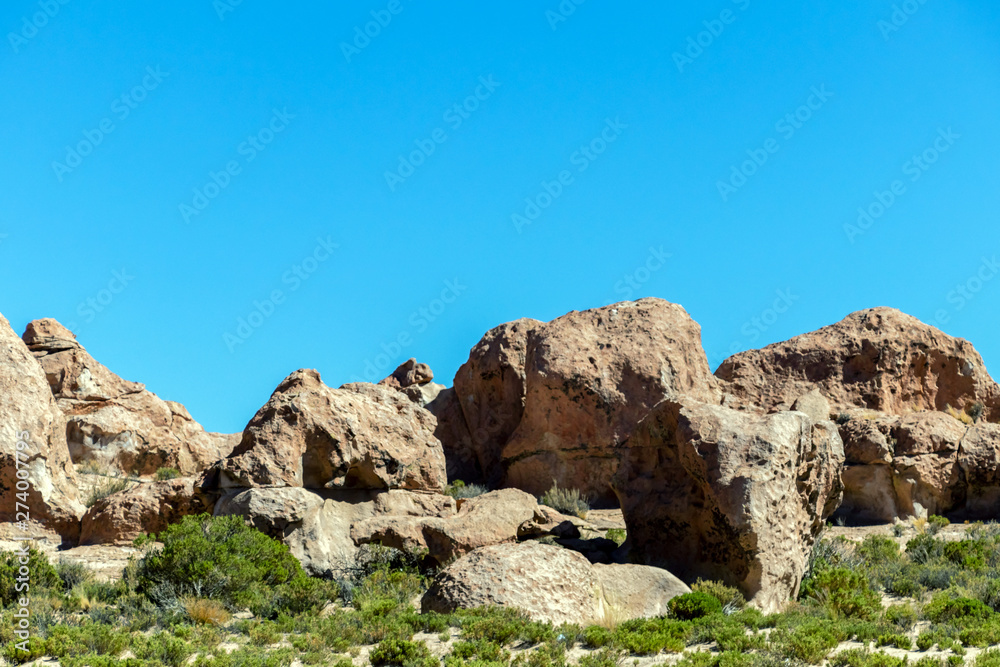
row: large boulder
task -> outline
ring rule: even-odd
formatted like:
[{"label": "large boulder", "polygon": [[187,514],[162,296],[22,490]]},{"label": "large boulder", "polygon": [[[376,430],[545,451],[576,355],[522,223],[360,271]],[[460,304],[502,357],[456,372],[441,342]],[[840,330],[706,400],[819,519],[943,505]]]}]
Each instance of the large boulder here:
[{"label": "large boulder", "polygon": [[966,486],[966,505],[963,512],[970,518],[989,520],[995,520],[1000,513],[1000,425],[981,423],[969,428],[962,441],[958,461]]},{"label": "large boulder", "polygon": [[129,543],[143,533],[158,533],[185,516],[211,512],[211,503],[197,490],[194,478],[180,478],[171,480],[137,484],[126,490],[115,493],[100,500],[91,507],[81,519],[80,545],[115,543]]},{"label": "large boulder", "polygon": [[416,405],[395,389],[363,383],[348,384],[336,390],[326,387],[315,370],[300,370],[286,378],[246,427],[242,440],[230,457],[221,463],[221,487],[293,486],[314,489],[345,488],[374,489],[442,490],[447,482],[444,456],[441,444],[434,435],[436,420],[432,414]]},{"label": "large boulder", "polygon": [[455,388],[486,482],[501,483],[539,495],[553,486],[574,487],[598,502],[614,500],[610,482],[616,467],[615,449],[652,407],[664,399],[685,396],[711,403],[722,400],[701,345],[700,328],[681,306],[650,298],[565,315],[547,323],[521,319],[488,332],[456,375]]},{"label": "large boulder", "polygon": [[441,572],[422,599],[422,610],[449,613],[457,610],[488,606],[512,607],[525,611],[532,619],[555,624],[570,623],[582,626],[663,615],[671,598],[690,591],[687,587],[665,570],[636,565],[594,565],[574,551],[534,542],[495,545],[478,549],[463,557]]},{"label": "large boulder", "polygon": [[800,411],[761,415],[687,400],[682,402],[667,400],[655,407],[620,448],[621,465],[614,481],[628,528],[632,557],[642,563],[664,567],[689,583],[700,577],[738,586],[753,604],[766,612],[774,612],[798,592],[812,544],[841,498],[840,471],[844,461],[843,444],[833,422],[814,422]]},{"label": "large boulder", "polygon": [[285,543],[307,572],[314,576],[336,577],[343,576],[355,566],[359,547],[351,538],[352,526],[381,515],[418,516],[449,516],[455,514],[455,501],[450,497],[438,494],[408,492],[399,490],[381,491],[349,489],[314,491],[300,487],[237,489],[224,496],[216,504],[214,512],[216,516],[237,515],[244,517],[257,529]]},{"label": "large boulder", "polygon": [[31,321],[23,335],[23,340],[44,370],[51,391],[68,420],[66,435],[73,462],[92,461],[130,474],[149,475],[162,467],[176,468],[184,475],[196,474],[229,454],[238,441],[239,436],[205,432],[181,404],[162,400],[139,383],[125,381],[98,362],[76,341],[75,335],[53,319]]},{"label": "large boulder", "polygon": [[19,522],[26,519],[57,532],[68,542],[75,542],[79,535],[79,520],[85,509],[78,497],[76,478],[66,440],[66,420],[53,397],[43,370],[24,343],[11,328],[9,322],[0,314],[0,467],[0,522]]},{"label": "large boulder", "polygon": [[425,552],[440,564],[446,564],[465,554],[481,547],[515,541],[527,531],[535,533],[539,530],[534,527],[549,524],[549,516],[538,504],[534,497],[515,489],[503,489],[463,501],[456,514],[422,512],[403,515],[397,511],[356,523],[352,529],[352,537],[357,544],[377,543],[412,553]]},{"label": "large boulder", "polygon": [[1000,421],[1000,386],[990,377],[979,354],[969,341],[952,337],[897,310],[889,308],[874,308],[854,313],[836,324],[757,350],[742,352],[726,360],[715,373],[728,384],[723,388],[745,403],[768,411],[788,409],[798,397],[817,388],[835,409],[865,408],[895,415],[902,415],[915,410],[945,411],[950,407],[956,410],[969,410],[982,403],[984,421]]}]

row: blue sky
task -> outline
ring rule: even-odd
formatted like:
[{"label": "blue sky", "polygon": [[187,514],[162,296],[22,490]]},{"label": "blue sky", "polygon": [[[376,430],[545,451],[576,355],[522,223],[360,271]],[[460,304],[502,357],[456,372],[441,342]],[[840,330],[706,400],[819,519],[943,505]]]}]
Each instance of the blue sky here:
[{"label": "blue sky", "polygon": [[1000,8],[990,0],[845,3],[732,0],[664,4],[543,1],[521,5],[348,0],[329,7],[226,0],[135,5],[84,0],[10,1],[0,11],[0,88],[5,90],[0,128],[0,309],[20,332],[29,320],[49,315],[75,327],[82,343],[113,371],[187,407],[210,430],[239,431],[282,378],[299,367],[318,368],[328,384],[383,377],[410,355],[430,364],[446,385],[486,329],[523,316],[543,319],[631,298],[655,296],[683,304],[700,324],[712,368],[735,350],[757,347],[821,327],[867,306],[892,305],[975,343],[995,375],[1000,371],[1000,274],[994,258],[1000,255]]}]

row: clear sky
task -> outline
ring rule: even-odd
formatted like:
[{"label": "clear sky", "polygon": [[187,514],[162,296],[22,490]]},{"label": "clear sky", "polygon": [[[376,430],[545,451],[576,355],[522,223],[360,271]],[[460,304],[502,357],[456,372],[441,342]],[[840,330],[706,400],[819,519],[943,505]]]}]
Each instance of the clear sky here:
[{"label": "clear sky", "polygon": [[8,0],[0,11],[0,90],[0,309],[20,332],[29,320],[50,315],[73,327],[91,354],[121,375],[186,406],[208,429],[239,432],[284,376],[301,367],[318,368],[329,385],[383,377],[410,355],[429,363],[446,385],[486,329],[521,316],[543,319],[631,298],[654,295],[683,305],[701,325],[712,368],[735,350],[757,347],[821,327],[864,307],[891,305],[974,342],[995,374],[1000,376],[1000,265],[1000,6],[993,0],[878,0],[866,3],[717,0],[682,3],[616,3],[577,0],[482,4],[376,0],[285,4],[247,0],[135,3],[82,0]]}]

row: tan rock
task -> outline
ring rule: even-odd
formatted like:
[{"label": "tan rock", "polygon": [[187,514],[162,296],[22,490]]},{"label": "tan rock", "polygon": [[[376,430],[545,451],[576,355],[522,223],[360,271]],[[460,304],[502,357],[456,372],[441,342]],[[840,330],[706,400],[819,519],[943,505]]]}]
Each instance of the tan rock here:
[{"label": "tan rock", "polygon": [[839,505],[841,490],[840,472],[844,459],[842,443],[832,422],[813,423],[803,412],[785,412],[762,416],[689,401],[667,401],[655,407],[619,451],[623,461],[614,481],[628,527],[632,557],[646,564],[664,567],[688,582],[700,577],[738,586],[755,606],[772,613],[797,594],[812,545],[827,518]]},{"label": "tan rock", "polygon": [[442,444],[433,436],[437,422],[432,414],[412,403],[395,389],[362,383],[344,385],[339,389],[332,389],[323,384],[317,371],[300,370],[287,377],[247,426],[242,441],[230,457],[221,464],[221,484],[224,488],[263,486],[300,486],[313,489],[332,488],[442,490],[447,482]]},{"label": "tan rock", "polygon": [[447,388],[438,393],[436,397],[424,407],[437,418],[437,425],[434,436],[441,442],[446,462],[447,476],[450,481],[460,480],[471,483],[479,483],[485,478],[480,466],[479,457],[480,448],[474,445],[472,436],[467,425],[454,388]]},{"label": "tan rock", "polygon": [[158,533],[185,516],[211,512],[212,508],[196,490],[193,478],[179,478],[174,480],[136,484],[127,490],[116,493],[101,500],[91,507],[82,518],[80,541],[81,545],[127,543],[144,533]]},{"label": "tan rock", "polygon": [[551,517],[540,509],[535,498],[517,489],[503,489],[463,501],[456,515],[444,518],[440,516],[422,517],[411,515],[399,516],[380,516],[355,524],[352,529],[352,537],[357,544],[378,543],[409,552],[427,551],[429,556],[443,564],[481,547],[515,541],[530,531],[528,524],[540,525]]},{"label": "tan rock", "polygon": [[588,560],[576,552],[535,542],[502,544],[478,549],[458,560],[440,573],[422,600],[422,610],[449,613],[456,610],[488,606],[512,607],[523,610],[533,619],[554,624],[571,623],[584,627],[598,623],[607,623],[664,615],[670,599],[691,590],[667,571],[639,565],[591,565]]},{"label": "tan rock", "polygon": [[829,421],[831,417],[831,409],[829,401],[825,398],[819,390],[815,389],[799,397],[792,405],[792,410],[802,412],[808,415],[813,422]]},{"label": "tan rock", "polygon": [[958,460],[966,485],[966,505],[964,509],[965,514],[971,519],[994,520],[1000,513],[1000,424],[980,423],[968,429],[962,441]]},{"label": "tan rock", "polygon": [[44,370],[51,390],[68,421],[66,432],[70,454],[75,463],[92,460],[108,467],[131,474],[148,475],[163,467],[175,468],[187,476],[199,472],[228,455],[239,440],[239,436],[205,432],[180,403],[162,400],[139,383],[125,381],[92,358],[77,341],[72,333],[55,320],[45,319],[30,322],[22,338]]},{"label": "tan rock", "polygon": [[[66,441],[65,419],[51,393],[43,370],[4,317],[0,314],[0,467],[0,521],[11,522],[26,520],[59,533],[67,543],[74,543],[79,535],[79,520],[85,509],[78,497],[77,482]],[[18,470],[27,475],[26,480],[18,477]],[[19,450],[18,442],[24,443]]]},{"label": "tan rock", "polygon": [[746,404],[769,410],[787,409],[795,398],[818,388],[837,410],[858,407],[899,415],[915,410],[945,411],[948,406],[962,411],[981,401],[985,408],[984,417],[987,421],[1000,421],[1000,388],[987,373],[982,358],[968,341],[952,337],[895,309],[876,308],[853,313],[839,323],[764,348],[740,353],[726,360],[715,374],[730,384],[723,389],[733,394]]},{"label": "tan rock", "polygon": [[431,382],[434,377],[433,370],[426,364],[417,362],[415,358],[410,358],[396,369],[391,375],[379,382],[379,385],[395,388],[405,388],[416,385],[422,385]]}]

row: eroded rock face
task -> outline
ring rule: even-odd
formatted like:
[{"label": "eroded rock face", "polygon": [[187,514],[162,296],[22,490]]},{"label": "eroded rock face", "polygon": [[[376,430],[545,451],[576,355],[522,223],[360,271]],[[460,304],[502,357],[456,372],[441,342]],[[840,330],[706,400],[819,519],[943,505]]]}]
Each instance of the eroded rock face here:
[{"label": "eroded rock face", "polygon": [[312,370],[300,370],[287,377],[247,426],[242,441],[221,465],[220,483],[222,487],[293,486],[314,489],[332,488],[442,490],[446,484],[445,461],[441,444],[434,436],[436,421],[432,414],[417,406],[395,389],[363,383],[349,384],[334,390],[323,384],[318,373]]},{"label": "eroded rock face", "polygon": [[1000,425],[980,423],[968,429],[963,439],[958,459],[966,485],[966,513],[971,519],[995,520],[1000,513]]},{"label": "eroded rock face", "polygon": [[[17,513],[26,511],[30,520],[58,533],[68,542],[74,543],[79,535],[79,520],[85,509],[78,497],[76,478],[66,441],[65,417],[54,400],[42,368],[5,318],[0,314],[0,467],[0,521],[7,522],[21,521],[25,517]],[[17,477],[18,463],[27,476],[23,481]],[[16,488],[18,481],[28,482],[26,490]],[[17,507],[17,501],[28,508]],[[25,443],[19,451],[18,442]]]},{"label": "eroded rock face", "polygon": [[800,411],[761,415],[690,401],[667,401],[656,406],[619,450],[622,462],[614,481],[628,528],[633,557],[647,564],[664,567],[689,583],[695,579],[720,580],[739,587],[753,605],[771,613],[797,594],[812,545],[826,518],[838,507],[841,495],[840,471],[844,460],[843,445],[833,422],[814,422]]},{"label": "eroded rock face", "polygon": [[664,570],[636,565],[593,565],[577,552],[534,542],[495,545],[476,550],[458,560],[440,573],[422,600],[422,610],[442,613],[485,606],[507,606],[524,610],[532,619],[556,624],[573,623],[582,627],[603,622],[655,616],[663,614],[671,597],[691,591],[684,584]]},{"label": "eroded rock face", "polygon": [[796,398],[816,388],[836,409],[865,408],[899,416],[912,411],[945,411],[948,406],[963,411],[979,403],[983,404],[985,421],[1000,421],[1000,388],[987,373],[981,356],[968,341],[950,336],[895,309],[876,308],[853,313],[839,323],[764,348],[740,353],[726,360],[715,373],[729,384],[723,388],[747,404],[769,411],[789,408]]},{"label": "eroded rock face", "polygon": [[433,380],[434,376],[433,372],[427,364],[417,362],[415,358],[410,358],[396,369],[391,375],[379,382],[379,386],[386,386],[394,388],[404,389],[411,386],[427,384]]},{"label": "eroded rock face", "polygon": [[43,369],[50,388],[67,419],[66,436],[71,456],[75,464],[90,460],[130,474],[148,475],[163,467],[177,468],[184,475],[196,474],[230,453],[240,436],[206,433],[181,404],[162,400],[139,383],[125,381],[98,362],[77,342],[74,335],[54,319],[42,319],[30,323],[23,336],[24,341]]},{"label": "eroded rock face", "polygon": [[664,399],[686,395],[711,403],[721,399],[701,345],[700,328],[680,306],[658,299],[644,299],[581,312],[573,312],[547,323],[521,319],[493,329],[480,341],[456,376],[455,391],[469,431],[469,440],[487,484],[511,486],[539,495],[554,485],[577,488],[595,500],[613,500],[610,481],[617,465],[614,450],[653,406]]},{"label": "eroded rock face", "polygon": [[425,551],[439,563],[445,564],[480,547],[515,541],[532,526],[544,525],[549,519],[549,514],[542,511],[534,497],[517,489],[503,489],[463,501],[456,514],[431,514],[425,510],[421,513],[412,512],[402,516],[398,511],[357,523],[352,527],[352,537],[357,544],[377,543],[409,552]]},{"label": "eroded rock face", "polygon": [[81,545],[100,544],[129,543],[142,533],[158,533],[179,520],[184,516],[211,512],[212,508],[206,497],[196,491],[193,478],[180,478],[172,480],[137,484],[126,490],[111,495],[99,501],[90,508],[82,518],[80,541]]}]

